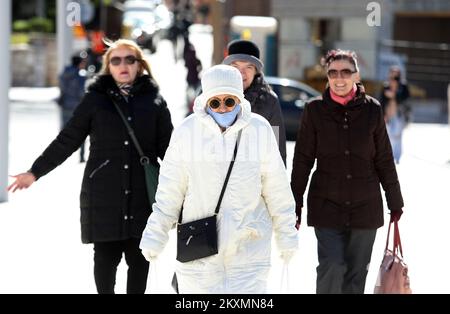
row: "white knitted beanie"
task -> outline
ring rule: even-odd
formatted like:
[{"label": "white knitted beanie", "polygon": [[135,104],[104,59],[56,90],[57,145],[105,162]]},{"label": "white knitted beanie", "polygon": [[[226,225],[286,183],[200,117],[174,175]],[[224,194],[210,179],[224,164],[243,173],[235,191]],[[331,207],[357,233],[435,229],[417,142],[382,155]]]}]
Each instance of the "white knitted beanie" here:
[{"label": "white knitted beanie", "polygon": [[225,94],[233,95],[239,98],[240,102],[244,102],[245,98],[243,91],[243,85],[241,73],[235,68],[228,65],[217,65],[210,68],[206,71],[204,73],[201,80],[202,92],[195,100],[196,105],[201,103],[202,107],[206,106],[208,99],[215,96]]}]

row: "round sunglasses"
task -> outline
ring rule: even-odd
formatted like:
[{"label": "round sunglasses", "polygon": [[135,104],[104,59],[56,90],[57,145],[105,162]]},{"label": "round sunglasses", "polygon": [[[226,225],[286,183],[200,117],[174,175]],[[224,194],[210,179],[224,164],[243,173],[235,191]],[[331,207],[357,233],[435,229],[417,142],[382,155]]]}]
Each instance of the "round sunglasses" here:
[{"label": "round sunglasses", "polygon": [[351,69],[345,69],[339,70],[331,69],[327,71],[327,73],[328,77],[334,79],[339,77],[339,76],[345,79],[346,79],[350,78],[352,74],[356,73],[356,71],[352,71]]},{"label": "round sunglasses", "polygon": [[132,55],[129,55],[122,58],[123,57],[112,57],[110,60],[110,64],[112,64],[114,66],[118,66],[123,62],[125,62],[126,65],[132,65],[137,61],[141,61],[141,59],[139,59]]},{"label": "round sunglasses", "polygon": [[218,99],[220,98],[213,98],[215,97],[208,99],[207,105],[213,109],[215,109],[219,108],[222,102],[224,102],[226,106],[226,107],[231,108],[235,106],[236,104],[236,103],[235,99],[231,97],[227,97],[223,100]]}]

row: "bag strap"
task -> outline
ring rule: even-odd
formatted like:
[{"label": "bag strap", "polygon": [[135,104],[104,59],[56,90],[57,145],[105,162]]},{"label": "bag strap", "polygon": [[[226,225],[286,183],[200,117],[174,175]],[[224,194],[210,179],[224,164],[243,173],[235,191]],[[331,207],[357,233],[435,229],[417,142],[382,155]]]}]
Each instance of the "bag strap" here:
[{"label": "bag strap", "polygon": [[[148,157],[144,155],[144,153],[138,141],[133,129],[132,129],[130,125],[127,121],[125,117],[116,100],[110,95],[110,99],[111,99],[123,122],[127,130],[127,131],[131,138],[137,150],[140,157],[140,161],[141,165],[148,164],[150,161]],[[109,94],[112,94],[114,92],[110,89]]]},{"label": "bag strap", "polygon": [[388,248],[390,236],[391,225],[394,224],[393,246],[393,248],[392,250],[394,255],[397,255],[397,252],[400,252],[400,256],[403,257],[403,254],[401,242],[399,229],[398,225],[398,221],[394,221],[389,223],[388,232],[386,242],[385,250],[389,249]]},{"label": "bag strap", "polygon": [[[242,132],[242,128],[238,133],[238,134],[232,160],[231,160],[225,180],[219,198],[218,202],[215,209],[215,215],[217,215],[220,209],[220,206],[227,186],[236,157],[241,137]],[[178,224],[181,224],[182,220],[182,216],[183,208],[181,208]]]},{"label": "bag strap", "polygon": [[240,141],[242,130],[240,130],[238,134],[237,140],[235,145],[233,157],[230,163],[226,177],[221,192],[215,211],[215,214],[218,214],[220,207],[225,191],[226,187],[230,177],[232,169],[233,168],[237,153],[238,148]]},{"label": "bag strap", "polygon": [[386,241],[385,250],[389,249],[388,248],[389,243],[390,235],[391,226],[392,222],[390,222],[388,227],[388,231]]},{"label": "bag strap", "polygon": [[400,256],[403,257],[402,245],[401,242],[399,229],[398,225],[398,221],[395,221],[394,224],[394,248],[395,250],[400,252]]}]

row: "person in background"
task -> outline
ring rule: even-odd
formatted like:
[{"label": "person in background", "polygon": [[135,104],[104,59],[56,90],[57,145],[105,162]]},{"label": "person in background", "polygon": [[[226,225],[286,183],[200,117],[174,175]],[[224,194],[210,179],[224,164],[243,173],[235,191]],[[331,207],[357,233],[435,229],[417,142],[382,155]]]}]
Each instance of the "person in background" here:
[{"label": "person in background", "polygon": [[275,136],[269,123],[259,115],[251,113],[249,102],[244,98],[242,77],[237,69],[226,65],[216,65],[207,70],[202,77],[202,94],[195,99],[194,113],[185,119],[174,132],[161,169],[155,205],[141,239],[142,254],[150,261],[157,258],[168,242],[168,232],[178,222],[182,206],[182,224],[213,215],[219,198],[236,144],[239,140],[235,162],[230,175],[217,216],[218,244],[218,254],[185,263],[176,262],[176,274],[180,293],[265,293],[271,260],[271,239],[274,231],[276,243],[283,259],[287,263],[297,249],[298,241],[295,226],[295,204],[282,160],[277,147]]},{"label": "person in background", "polygon": [[178,61],[179,53],[179,39],[184,39],[183,45],[186,41],[186,37],[189,37],[189,28],[193,22],[193,12],[191,6],[190,0],[172,0],[168,7],[170,11],[172,11],[173,16],[172,23],[168,30],[168,39],[172,41],[174,56],[175,63],[179,62]]},{"label": "person in background", "polygon": [[211,9],[210,10],[210,5],[207,1],[203,0],[204,1],[198,1],[196,2],[200,2],[197,9],[198,13],[200,16],[200,18],[199,23],[204,24],[209,24],[208,20],[209,20],[210,13]]},{"label": "person in background", "polygon": [[388,134],[392,147],[395,162],[398,164],[402,154],[402,141],[403,131],[410,119],[410,109],[406,102],[409,97],[409,89],[406,83],[401,76],[401,69],[397,66],[391,66],[389,73],[388,81],[383,84],[383,91],[380,98],[380,102],[384,111]]},{"label": "person in background", "polygon": [[195,48],[193,44],[189,42],[188,37],[185,37],[184,53],[183,54],[185,65],[187,69],[187,78],[186,76],[187,85],[186,96],[188,109],[188,114],[192,113],[193,107],[193,103],[195,98],[199,93],[200,87],[201,89],[200,73],[202,70],[202,66],[201,62],[197,57]]},{"label": "person in background", "polygon": [[262,71],[263,67],[263,63],[260,59],[260,51],[256,44],[250,41],[244,40],[236,40],[229,43],[227,47],[227,57],[223,60],[222,64],[230,65],[238,69],[241,73],[243,82],[245,98],[251,103],[251,111],[260,115],[267,119],[274,129],[277,139],[281,156],[286,166],[286,135],[284,122],[279,101],[277,96],[268,84],[264,79],[264,75]]},{"label": "person in background", "polygon": [[365,283],[377,229],[384,225],[383,201],[380,189],[380,182],[384,190],[392,221],[399,220],[403,212],[403,199],[381,107],[377,100],[366,94],[362,85],[357,83],[359,71],[355,52],[331,49],[322,61],[327,73],[328,85],[321,98],[313,100],[305,106],[296,142],[291,180],[291,186],[296,201],[297,219],[297,228],[300,227],[303,198],[311,170],[316,160],[318,164],[310,182],[307,203],[307,224],[314,227],[318,245],[318,260],[316,290],[318,294],[330,293],[364,294]]},{"label": "person in background", "polygon": [[[65,128],[64,127],[72,116],[75,109],[80,103],[85,93],[86,75],[86,68],[87,62],[86,58],[83,58],[84,54],[80,53],[72,56],[70,65],[65,68],[59,77],[60,96],[57,102],[61,109],[61,129]],[[80,148],[80,162],[85,162],[85,144],[84,141]]]},{"label": "person in background", "polygon": [[83,243],[93,243],[94,251],[94,275],[98,293],[103,294],[114,294],[117,268],[124,254],[128,266],[127,293],[134,294],[141,294],[145,292],[149,267],[139,248],[140,239],[151,210],[147,194],[144,170],[140,162],[140,157],[114,104],[116,102],[132,127],[144,153],[154,165],[158,166],[158,158],[162,159],[168,146],[173,128],[169,111],[152,76],[148,62],[143,59],[143,52],[134,41],[120,39],[110,45],[103,58],[103,66],[101,73],[89,87],[87,92],[71,118],[56,138],[35,161],[28,172],[13,176],[15,180],[7,189],[13,192],[30,187],[33,183],[63,163],[85,140],[89,134],[91,140],[90,151],[83,177],[80,199],[81,215],[81,237]]}]

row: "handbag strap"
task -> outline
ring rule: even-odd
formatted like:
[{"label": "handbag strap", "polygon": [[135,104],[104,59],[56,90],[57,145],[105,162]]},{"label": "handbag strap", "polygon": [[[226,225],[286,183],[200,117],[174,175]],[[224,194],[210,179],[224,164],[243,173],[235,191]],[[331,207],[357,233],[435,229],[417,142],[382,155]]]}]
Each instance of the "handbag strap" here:
[{"label": "handbag strap", "polygon": [[398,225],[398,221],[395,221],[394,224],[394,248],[398,251],[400,252],[400,256],[403,257],[402,245],[401,242],[399,229]]},{"label": "handbag strap", "polygon": [[[130,125],[127,121],[124,115],[117,102],[113,97],[114,96],[109,96],[112,101],[122,120],[127,130],[127,131],[131,138],[137,150],[140,157],[140,161],[141,165],[148,164],[150,161],[148,157],[144,155],[144,153],[138,141],[133,129],[132,129]],[[113,95],[113,93],[112,89],[108,92]]]},{"label": "handbag strap", "polygon": [[237,153],[238,148],[240,141],[242,130],[243,129],[241,129],[238,134],[237,140],[236,141],[236,145],[235,145],[233,157],[230,163],[226,177],[223,185],[219,199],[215,210],[215,214],[218,214],[220,207],[225,191],[229,178],[231,174],[232,168],[233,168]]},{"label": "handbag strap", "polygon": [[390,233],[392,222],[390,222],[388,227],[388,231],[386,241],[385,250],[389,249],[388,248],[390,236]]},{"label": "handbag strap", "polygon": [[[241,137],[242,132],[242,128],[238,133],[238,134],[234,150],[233,157],[230,163],[226,177],[219,198],[218,202],[215,209],[215,215],[217,215],[220,209],[220,206],[227,186],[236,157]],[[181,224],[182,220],[182,215],[183,209],[182,207],[180,213],[179,217],[178,224]]]},{"label": "handbag strap", "polygon": [[398,221],[394,221],[389,223],[388,232],[386,242],[385,250],[389,249],[388,248],[390,236],[391,225],[394,224],[393,246],[393,248],[392,250],[394,255],[397,255],[397,252],[400,252],[400,256],[403,257],[403,254],[401,242],[399,229],[398,225]]}]

